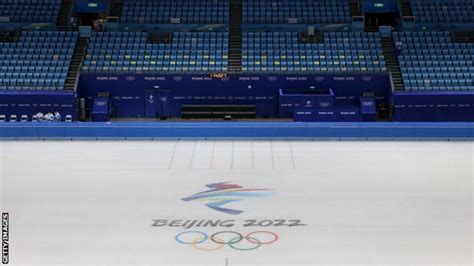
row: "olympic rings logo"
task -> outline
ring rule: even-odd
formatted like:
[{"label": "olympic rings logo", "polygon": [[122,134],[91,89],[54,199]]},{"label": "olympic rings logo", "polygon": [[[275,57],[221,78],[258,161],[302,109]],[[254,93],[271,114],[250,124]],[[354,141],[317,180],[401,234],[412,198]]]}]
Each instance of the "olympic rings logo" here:
[{"label": "olympic rings logo", "polygon": [[373,80],[373,77],[371,76],[364,76],[362,77],[363,81],[368,82]]},{"label": "olympic rings logo", "polygon": [[233,231],[222,231],[209,235],[200,231],[185,231],[176,235],[175,239],[178,243],[191,246],[196,249],[203,251],[214,251],[222,249],[226,246],[234,250],[243,251],[251,251],[256,250],[266,245],[271,245],[279,240],[279,235],[273,232],[267,231],[257,231],[251,232],[244,236],[241,233]]}]

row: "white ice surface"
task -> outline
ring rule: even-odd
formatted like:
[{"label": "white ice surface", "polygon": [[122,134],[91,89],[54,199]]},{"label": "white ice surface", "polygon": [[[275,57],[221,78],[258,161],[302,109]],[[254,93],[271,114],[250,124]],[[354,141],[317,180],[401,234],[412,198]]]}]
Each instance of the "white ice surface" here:
[{"label": "white ice surface", "polygon": [[[231,265],[473,265],[473,144],[468,142],[254,142],[241,141],[171,142],[0,142],[1,211],[10,212],[10,265],[32,264],[95,265],[125,264],[169,265],[225,265],[226,258]],[[219,251],[206,252],[175,242],[175,236],[186,229],[170,227],[152,227],[153,219],[209,219],[216,220],[235,219],[237,225],[231,229],[245,234],[259,229],[277,233],[281,239],[271,245],[264,245],[256,251],[236,251],[226,246]],[[206,190],[205,185],[227,181],[249,188],[274,189],[274,195],[262,198],[251,198],[225,206],[246,211],[237,217],[207,208],[202,202],[185,202],[180,199]],[[291,227],[242,228],[241,223],[247,219],[267,220],[282,219],[300,219],[309,226]],[[197,228],[210,235],[227,228]]]}]

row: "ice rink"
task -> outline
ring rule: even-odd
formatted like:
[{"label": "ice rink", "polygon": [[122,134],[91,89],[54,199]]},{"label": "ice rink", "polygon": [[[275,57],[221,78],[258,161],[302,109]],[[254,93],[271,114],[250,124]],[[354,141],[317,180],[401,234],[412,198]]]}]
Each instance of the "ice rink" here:
[{"label": "ice rink", "polygon": [[10,265],[33,264],[91,265],[120,264],[221,266],[231,265],[473,265],[473,184],[474,144],[469,142],[370,142],[200,141],[112,142],[0,142],[1,194],[1,211],[9,213]]}]

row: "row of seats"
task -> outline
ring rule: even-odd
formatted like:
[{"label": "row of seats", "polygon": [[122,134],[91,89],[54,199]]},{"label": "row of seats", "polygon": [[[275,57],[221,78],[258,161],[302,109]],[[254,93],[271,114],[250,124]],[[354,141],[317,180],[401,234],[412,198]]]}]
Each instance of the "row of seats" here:
[{"label": "row of seats", "polygon": [[[327,0],[312,1],[310,0],[244,0],[242,13],[243,19],[243,23],[253,24],[266,23],[279,24],[294,23],[329,24],[350,23],[351,19],[348,0],[339,1]],[[124,4],[121,21],[125,23],[209,23],[229,23],[229,0],[204,0],[200,1],[182,0],[175,1],[143,0],[127,0]]]},{"label": "row of seats", "polygon": [[243,34],[243,71],[254,72],[292,71],[299,72],[311,71],[312,72],[375,72],[386,71],[385,64],[379,33],[324,33],[324,43],[312,43],[308,44],[300,43],[298,39],[298,34],[294,32],[277,32],[271,33],[255,32],[248,32]]},{"label": "row of seats", "polygon": [[329,24],[350,23],[351,19],[348,1],[321,0],[317,1],[305,0],[243,0],[243,19],[244,23],[255,24],[274,24],[299,23],[322,24]]},{"label": "row of seats", "polygon": [[12,43],[0,43],[0,89],[19,90],[62,90],[64,87],[78,35],[78,32],[23,31],[18,42]]},{"label": "row of seats", "polygon": [[[25,114],[24,114],[20,116],[15,114],[11,114],[7,120],[7,116],[3,114],[0,114],[0,123],[11,122],[25,122],[25,123],[30,121],[33,122],[59,122],[59,120],[61,120],[60,114],[57,121],[39,121],[36,115],[32,116],[31,117]],[[64,116],[64,122],[72,122],[73,118],[72,115],[68,114]]]},{"label": "row of seats", "polygon": [[425,23],[474,23],[474,0],[411,0],[411,4],[413,12],[418,22]]},{"label": "row of seats", "polygon": [[[155,72],[168,71],[179,72],[183,71],[198,72],[227,71],[228,67],[228,33],[183,32],[174,34],[172,43],[147,43],[147,33],[112,33],[95,33],[91,40],[83,69],[86,72]],[[277,32],[273,33],[247,32],[243,34],[243,71],[253,72],[286,71],[302,72],[306,71],[319,72],[375,72],[386,71],[385,63],[381,46],[379,33],[363,33],[337,32],[325,33],[323,43],[303,44],[298,41],[298,34],[294,32]]]},{"label": "row of seats", "polygon": [[449,32],[394,32],[394,41],[402,43],[402,49],[398,57],[406,90],[474,90],[474,43],[454,43],[450,36]]},{"label": "row of seats", "polygon": [[128,0],[124,2],[124,7],[121,19],[123,23],[161,23],[165,24],[172,23],[185,23],[189,24],[198,23],[217,23],[221,24],[229,22],[229,1],[213,0],[202,0],[198,1],[184,0],[171,1],[151,0]]},{"label": "row of seats", "polygon": [[11,22],[51,22],[55,23],[60,9],[61,0],[0,0],[0,17],[8,17]]},{"label": "row of seats", "polygon": [[180,32],[174,34],[172,43],[147,43],[147,33],[129,33],[125,34],[111,33],[95,33],[92,37],[83,67],[83,72],[109,72],[113,73],[128,72],[181,72],[185,71],[194,72],[220,72],[228,70],[228,32],[192,32]]}]

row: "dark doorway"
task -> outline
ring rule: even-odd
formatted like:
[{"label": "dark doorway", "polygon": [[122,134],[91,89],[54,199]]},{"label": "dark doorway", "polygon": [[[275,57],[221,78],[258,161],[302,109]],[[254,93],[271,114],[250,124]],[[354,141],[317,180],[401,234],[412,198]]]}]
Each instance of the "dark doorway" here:
[{"label": "dark doorway", "polygon": [[395,27],[397,22],[397,15],[394,13],[366,13],[365,16],[365,27],[366,31],[378,31],[380,25],[381,26],[390,26]]},{"label": "dark doorway", "polygon": [[77,13],[78,22],[80,26],[89,26],[94,27],[95,25],[94,23],[102,16],[98,13],[79,13],[78,15]]}]

